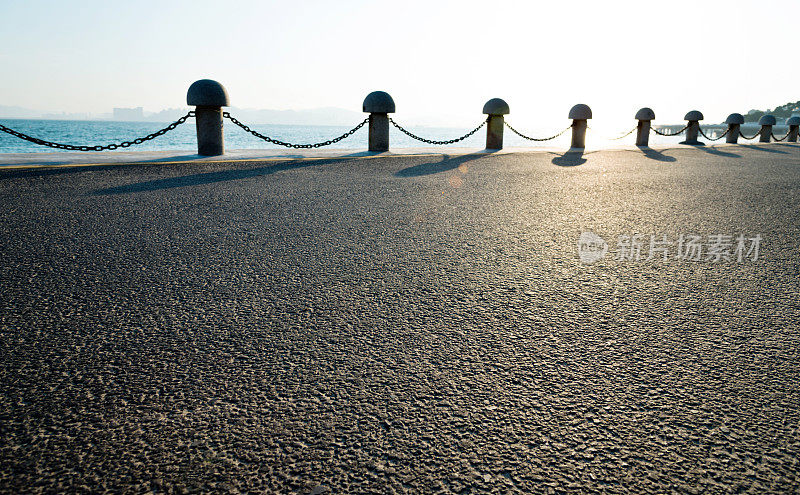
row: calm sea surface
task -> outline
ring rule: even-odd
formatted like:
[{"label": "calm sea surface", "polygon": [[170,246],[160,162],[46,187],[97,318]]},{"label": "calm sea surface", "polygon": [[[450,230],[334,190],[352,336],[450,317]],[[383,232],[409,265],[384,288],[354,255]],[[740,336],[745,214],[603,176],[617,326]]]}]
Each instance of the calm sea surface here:
[{"label": "calm sea surface", "polygon": [[[28,135],[45,140],[67,144],[94,146],[133,140],[165,127],[167,123],[101,121],[73,121],[0,119],[1,124]],[[254,124],[249,126],[264,135],[287,142],[303,144],[324,141],[338,136],[348,131],[351,127]],[[117,151],[190,150],[196,149],[196,135],[194,118],[164,135],[142,144]],[[281,149],[281,147],[260,140],[225,121],[226,149]],[[0,131],[0,153],[28,153],[61,151],[28,142]],[[633,128],[633,121],[628,129],[621,129],[617,134],[607,133],[589,128],[586,143],[591,147],[608,147],[623,144],[633,144],[635,138],[632,134],[619,141],[612,140]],[[564,148],[569,146],[570,138],[569,132],[554,140],[545,142],[533,142],[522,139],[506,128],[504,136],[505,147],[549,147]],[[436,140],[449,140],[465,134],[472,128],[444,128],[409,126],[409,131],[426,138]],[[364,126],[351,136],[328,147],[340,149],[366,149],[368,129]],[[390,143],[393,148],[429,147],[429,145],[414,140],[391,127]],[[459,143],[441,148],[484,148],[486,131],[482,129],[471,137]],[[564,121],[564,127],[531,129],[521,128],[516,129],[532,137],[547,137],[561,131],[570,121]],[[669,144],[681,141],[682,137],[663,137],[651,133],[650,144]],[[753,135],[759,128],[754,125],[742,129],[748,135]],[[785,126],[776,126],[774,133],[780,137],[786,133]],[[708,134],[712,137],[718,134]]]}]

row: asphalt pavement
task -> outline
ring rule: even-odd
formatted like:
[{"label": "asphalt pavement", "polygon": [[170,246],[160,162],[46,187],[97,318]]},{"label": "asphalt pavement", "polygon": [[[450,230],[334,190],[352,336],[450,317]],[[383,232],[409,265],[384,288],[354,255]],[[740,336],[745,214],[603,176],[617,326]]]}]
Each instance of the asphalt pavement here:
[{"label": "asphalt pavement", "polygon": [[[800,489],[800,145],[763,144],[696,148],[457,155],[367,156],[262,162],[159,164],[0,170],[0,492],[463,493],[797,493]],[[578,249],[582,233],[592,233],[592,249]]]}]

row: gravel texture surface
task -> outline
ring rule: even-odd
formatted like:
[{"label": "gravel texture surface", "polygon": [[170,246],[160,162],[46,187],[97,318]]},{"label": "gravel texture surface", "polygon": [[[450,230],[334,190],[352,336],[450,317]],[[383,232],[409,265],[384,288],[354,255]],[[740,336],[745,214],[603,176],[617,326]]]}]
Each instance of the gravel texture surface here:
[{"label": "gravel texture surface", "polygon": [[[0,492],[184,492],[393,493],[587,493],[765,493],[800,492],[800,145],[773,144],[641,151],[609,151],[579,155],[543,153],[469,156],[388,157],[276,163],[158,165],[0,172]],[[687,233],[763,236],[757,261],[616,260],[618,235],[655,234],[674,240]],[[576,243],[582,231],[596,232],[611,244],[607,258],[590,265],[580,262]]]}]

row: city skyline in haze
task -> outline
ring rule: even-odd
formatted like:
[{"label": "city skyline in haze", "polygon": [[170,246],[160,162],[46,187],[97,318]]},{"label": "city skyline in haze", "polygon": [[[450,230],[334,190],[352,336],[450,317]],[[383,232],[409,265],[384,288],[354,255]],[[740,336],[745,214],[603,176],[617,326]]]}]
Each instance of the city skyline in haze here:
[{"label": "city skyline in haze", "polygon": [[440,1],[378,2],[359,1],[286,3],[282,2],[141,2],[136,4],[90,0],[76,5],[47,1],[21,3],[3,2],[0,8],[0,60],[7,76],[0,78],[0,105],[30,108],[38,111],[95,114],[142,106],[146,112],[185,107],[185,92],[193,80],[212,77],[226,86],[235,107],[283,110],[302,110],[333,107],[359,112],[364,96],[375,89],[390,92],[397,105],[397,117],[407,123],[437,125],[470,125],[481,116],[482,103],[495,96],[505,99],[511,107],[510,121],[542,127],[566,122],[568,109],[577,102],[592,106],[595,127],[618,127],[631,121],[636,110],[647,105],[655,110],[657,123],[678,123],[689,109],[702,110],[708,122],[721,122],[728,113],[768,108],[799,99],[800,66],[791,57],[796,30],[786,2],[771,2],[757,6],[737,0],[723,4],[678,1],[661,4],[637,2],[572,2],[568,3]]}]

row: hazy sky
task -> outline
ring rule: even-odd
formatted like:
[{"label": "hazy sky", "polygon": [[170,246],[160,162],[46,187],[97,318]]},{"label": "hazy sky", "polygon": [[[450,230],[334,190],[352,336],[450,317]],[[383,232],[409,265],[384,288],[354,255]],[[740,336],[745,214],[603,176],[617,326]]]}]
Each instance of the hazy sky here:
[{"label": "hazy sky", "polygon": [[491,97],[503,97],[511,106],[510,122],[529,125],[565,124],[569,108],[580,101],[594,108],[594,127],[624,128],[640,106],[651,106],[662,123],[680,121],[687,109],[703,110],[707,122],[721,121],[729,112],[768,107],[800,99],[798,1],[597,1],[381,1],[136,1],[0,1],[0,104],[54,111],[103,113],[117,107],[143,106],[149,111],[185,106],[186,88],[196,78],[214,78],[227,86],[233,105],[250,108],[297,109],[331,106],[360,110],[364,95],[377,88],[391,93],[398,107],[397,120],[410,124],[444,122],[470,126],[481,119],[482,104]]}]

